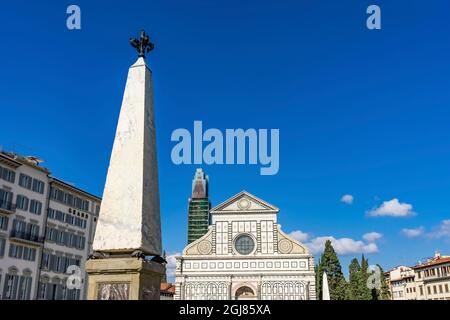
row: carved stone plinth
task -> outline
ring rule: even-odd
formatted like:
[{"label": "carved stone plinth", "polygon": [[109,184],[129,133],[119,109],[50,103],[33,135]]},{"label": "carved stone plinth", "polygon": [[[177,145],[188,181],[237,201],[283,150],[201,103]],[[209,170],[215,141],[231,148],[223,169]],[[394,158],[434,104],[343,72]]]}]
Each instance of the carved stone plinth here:
[{"label": "carved stone plinth", "polygon": [[135,258],[108,258],[104,259],[87,260],[86,265],[86,271],[88,274],[88,291],[87,296],[88,300],[160,300],[160,288],[161,278],[165,273],[165,266],[156,262],[146,261]]}]

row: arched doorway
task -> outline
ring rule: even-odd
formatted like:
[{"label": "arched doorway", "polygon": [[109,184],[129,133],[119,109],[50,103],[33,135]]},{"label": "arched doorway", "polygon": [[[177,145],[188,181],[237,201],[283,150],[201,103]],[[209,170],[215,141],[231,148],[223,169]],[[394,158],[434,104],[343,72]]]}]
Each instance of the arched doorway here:
[{"label": "arched doorway", "polygon": [[243,286],[236,290],[235,297],[236,300],[256,300],[257,298],[254,292],[250,287],[246,286]]}]

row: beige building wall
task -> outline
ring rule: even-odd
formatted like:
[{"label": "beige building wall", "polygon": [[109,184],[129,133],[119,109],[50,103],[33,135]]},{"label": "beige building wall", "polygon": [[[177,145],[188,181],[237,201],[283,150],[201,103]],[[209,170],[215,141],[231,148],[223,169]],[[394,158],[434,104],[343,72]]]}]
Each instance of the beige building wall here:
[{"label": "beige building wall", "polygon": [[422,300],[450,300],[450,257],[442,257],[438,252],[433,259],[427,262],[414,267],[415,273],[415,282],[417,295],[417,299]]},{"label": "beige building wall", "polygon": [[399,266],[390,271],[390,275],[389,279],[391,288],[392,300],[416,300],[416,289],[414,281],[414,271],[412,268],[405,266]]},{"label": "beige building wall", "polygon": [[392,300],[450,300],[450,256],[442,256],[437,252],[434,257],[413,267],[401,266],[395,268],[389,272],[389,278]]},{"label": "beige building wall", "polygon": [[0,299],[33,299],[36,293],[39,274],[39,265],[43,244],[45,213],[49,188],[48,181],[48,171],[38,167],[22,158],[15,159],[0,153],[0,263]]},{"label": "beige building wall", "polygon": [[[84,269],[84,264],[90,253],[101,199],[50,176],[50,172],[39,165],[39,159],[29,157],[25,158],[14,154],[0,151],[0,299],[26,300],[31,299],[81,299],[85,297],[86,277]],[[71,291],[67,290],[67,266],[80,264],[80,283],[79,288]],[[79,208],[78,204],[55,200],[52,196],[51,192],[53,188],[61,189],[67,194],[78,198],[88,206]],[[49,229],[57,230],[52,235],[58,234],[61,238],[57,240],[49,237]],[[57,257],[49,261],[42,261],[49,256]],[[59,212],[59,219],[56,220],[55,211]],[[53,268],[57,263],[59,268]],[[80,244],[77,248],[76,241]]]}]

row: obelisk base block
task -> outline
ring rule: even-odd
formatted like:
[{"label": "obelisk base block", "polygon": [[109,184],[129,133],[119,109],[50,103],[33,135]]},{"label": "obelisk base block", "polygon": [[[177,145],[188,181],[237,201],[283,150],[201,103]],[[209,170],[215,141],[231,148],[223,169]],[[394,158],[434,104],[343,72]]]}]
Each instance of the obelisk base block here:
[{"label": "obelisk base block", "polygon": [[88,289],[87,296],[88,300],[160,300],[160,286],[162,277],[165,275],[165,266],[155,262],[142,260],[135,258],[107,258],[105,259],[95,259],[86,261],[86,271],[88,274]]}]

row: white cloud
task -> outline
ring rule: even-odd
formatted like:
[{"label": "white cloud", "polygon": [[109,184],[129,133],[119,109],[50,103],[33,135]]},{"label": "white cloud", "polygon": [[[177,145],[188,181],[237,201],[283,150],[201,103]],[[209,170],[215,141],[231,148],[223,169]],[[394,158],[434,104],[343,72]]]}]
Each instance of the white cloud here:
[{"label": "white cloud", "polygon": [[290,233],[289,236],[296,240],[300,242],[304,242],[308,240],[309,238],[309,234],[303,232],[299,230],[297,230]]},{"label": "white cloud", "polygon": [[409,238],[413,238],[421,236],[424,232],[424,227],[420,226],[420,227],[410,229],[406,228],[402,229],[402,231],[401,231],[403,235]]},{"label": "white cloud", "polygon": [[167,263],[166,268],[166,272],[168,280],[168,282],[174,282],[175,273],[176,269],[176,261],[175,257],[180,256],[181,256],[181,253],[177,252],[173,253],[166,256]]},{"label": "white cloud", "polygon": [[450,219],[448,219],[442,221],[438,228],[428,234],[432,238],[449,238],[450,240]]},{"label": "white cloud", "polygon": [[338,255],[346,255],[366,253],[373,253],[378,252],[378,246],[374,243],[366,243],[360,240],[356,240],[349,238],[341,238],[337,239],[331,236],[325,236],[323,237],[318,237],[311,240],[310,242],[306,243],[307,246],[313,254],[318,254],[323,252],[325,243],[329,239],[332,243],[333,247]]},{"label": "white cloud", "polygon": [[413,207],[411,204],[405,203],[400,203],[398,199],[395,198],[391,200],[383,202],[382,206],[375,208],[368,212],[368,215],[374,217],[380,216],[403,217],[414,215],[414,212],[412,211]]},{"label": "white cloud", "polygon": [[363,239],[369,242],[374,242],[379,239],[383,236],[381,233],[375,232],[370,232],[363,235]]},{"label": "white cloud", "polygon": [[351,195],[348,194],[343,196],[342,197],[340,201],[347,204],[352,204],[354,200],[354,197]]}]

